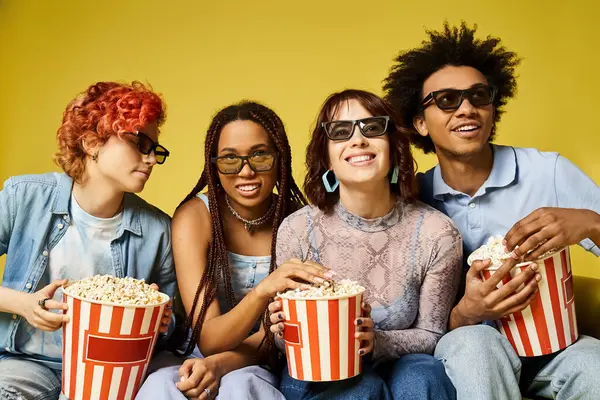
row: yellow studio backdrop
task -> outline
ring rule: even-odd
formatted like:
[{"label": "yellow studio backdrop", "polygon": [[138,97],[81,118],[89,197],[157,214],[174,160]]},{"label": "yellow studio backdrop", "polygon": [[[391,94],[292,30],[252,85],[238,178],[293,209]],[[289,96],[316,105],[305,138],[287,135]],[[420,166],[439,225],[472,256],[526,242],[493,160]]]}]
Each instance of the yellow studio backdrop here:
[{"label": "yellow studio backdrop", "polygon": [[[304,173],[304,150],[319,107],[329,93],[346,88],[360,88],[381,93],[381,82],[387,74],[393,58],[400,50],[416,46],[425,38],[424,27],[439,29],[444,21],[478,23],[480,37],[490,34],[501,37],[505,46],[522,56],[518,96],[510,102],[499,128],[497,143],[558,151],[570,159],[595,180],[600,183],[600,132],[595,124],[600,90],[598,45],[600,8],[596,0],[549,0],[458,3],[445,0],[413,1],[348,0],[260,1],[90,1],[0,0],[0,180],[13,175],[57,170],[51,159],[56,146],[55,135],[66,103],[90,84],[100,80],[141,81],[150,83],[168,102],[168,118],[160,140],[173,154],[163,166],[157,166],[142,196],[170,214],[196,183],[203,165],[203,139],[212,116],[222,107],[242,99],[255,99],[270,106],[284,119],[293,149],[295,177],[301,183]],[[575,274],[600,278],[600,260],[576,247],[572,253]],[[415,152],[421,171],[433,167],[435,158]]]}]

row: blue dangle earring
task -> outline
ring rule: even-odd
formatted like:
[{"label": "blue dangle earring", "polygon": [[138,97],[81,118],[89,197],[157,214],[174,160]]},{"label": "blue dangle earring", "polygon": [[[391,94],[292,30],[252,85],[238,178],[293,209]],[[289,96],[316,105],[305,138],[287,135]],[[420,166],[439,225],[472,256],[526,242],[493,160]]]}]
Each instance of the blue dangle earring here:
[{"label": "blue dangle earring", "polygon": [[339,185],[339,182],[332,170],[327,170],[322,176],[322,180],[324,185],[327,192],[331,193],[335,191]]},{"label": "blue dangle earring", "polygon": [[394,185],[398,183],[399,172],[399,168],[400,167],[396,166],[393,168],[393,172],[390,181],[390,183]]}]

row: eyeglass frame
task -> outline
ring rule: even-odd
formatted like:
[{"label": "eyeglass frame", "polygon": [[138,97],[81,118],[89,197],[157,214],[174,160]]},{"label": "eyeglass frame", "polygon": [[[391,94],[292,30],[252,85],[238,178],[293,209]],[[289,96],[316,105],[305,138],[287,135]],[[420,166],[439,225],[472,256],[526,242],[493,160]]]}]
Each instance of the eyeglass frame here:
[{"label": "eyeglass frame", "polygon": [[[277,152],[264,152],[245,156],[243,156],[232,154],[221,156],[212,157],[210,162],[214,163],[220,173],[226,175],[232,175],[239,174],[243,169],[245,164],[248,164],[251,169],[256,173],[268,172],[272,170],[274,166],[277,159]],[[241,166],[237,172],[223,172],[219,169],[218,162],[219,159],[224,159],[226,158],[236,158],[241,160]],[[273,163],[270,168],[265,170],[259,171],[255,169],[249,159],[253,157],[260,156],[264,155],[269,155],[273,156]]]},{"label": "eyeglass frame", "polygon": [[[364,137],[369,138],[379,137],[384,135],[388,132],[389,122],[391,118],[390,116],[374,116],[372,117],[368,117],[355,120],[337,120],[322,122],[321,125],[325,132],[329,140],[336,141],[347,141],[351,139],[354,133],[355,126],[358,126],[360,132]],[[385,121],[385,125],[382,133],[375,135],[366,135],[359,123],[365,120],[376,118],[383,118]],[[352,124],[350,132],[351,132],[348,138],[332,138],[327,128],[328,125],[335,123],[339,123],[342,122],[351,122]]]},{"label": "eyeglass frame", "polygon": [[[466,98],[470,97],[465,95],[470,92],[474,89],[481,88],[487,88],[491,90],[490,98],[490,102],[484,105],[477,106],[472,104],[471,100],[469,98],[469,102],[475,107],[484,107],[494,103],[496,96],[498,92],[498,88],[494,85],[476,85],[471,87],[467,89],[456,89],[448,88],[430,92],[430,93],[421,100],[419,107],[420,111],[423,111],[434,103],[440,110],[447,111],[454,111],[459,109]],[[438,94],[449,91],[458,92],[460,93],[459,103],[456,107],[448,108],[443,108],[439,106],[435,100],[435,98]]]},{"label": "eyeglass frame", "polygon": [[[155,142],[146,134],[138,130],[134,132],[126,132],[126,134],[131,134],[137,136],[139,138],[143,136],[147,139],[152,143],[152,147],[146,152],[142,149],[140,144],[141,142],[138,138],[138,142],[135,145],[139,152],[144,155],[148,155],[152,152],[154,152],[157,164],[160,165],[164,164],[164,163],[171,153],[162,145],[157,142]],[[164,160],[161,162],[158,161],[157,155],[164,155]],[[157,153],[157,148],[161,147],[163,151],[159,150]]]}]

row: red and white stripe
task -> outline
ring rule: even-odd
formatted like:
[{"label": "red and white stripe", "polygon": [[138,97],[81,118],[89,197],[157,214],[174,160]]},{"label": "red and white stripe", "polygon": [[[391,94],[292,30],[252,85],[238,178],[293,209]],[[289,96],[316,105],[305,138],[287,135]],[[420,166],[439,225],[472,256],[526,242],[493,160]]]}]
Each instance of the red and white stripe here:
[{"label": "red and white stripe", "polygon": [[[542,278],[538,284],[539,290],[528,307],[521,311],[510,315],[496,322],[498,329],[509,341],[519,356],[528,357],[550,354],[565,348],[577,340],[578,334],[575,311],[573,285],[569,249],[566,248],[538,261],[539,271]],[[511,277],[506,277],[498,286],[500,287],[525,270],[528,266],[514,267],[511,273]],[[483,280],[489,279],[495,270],[486,270],[482,272]]]},{"label": "red and white stripe", "polygon": [[148,366],[157,337],[161,318],[166,304],[146,307],[124,307],[98,304],[73,298],[65,294],[62,300],[68,304],[67,314],[71,321],[63,326],[63,361],[62,394],[72,400],[129,400],[135,397]]},{"label": "red and white stripe", "polygon": [[355,319],[360,317],[361,311],[362,294],[348,298],[329,300],[298,300],[282,299],[286,321],[284,325],[284,338],[290,376],[298,380],[313,381],[336,381],[353,377],[361,373],[361,361],[358,351],[361,343],[354,337],[356,330]]}]

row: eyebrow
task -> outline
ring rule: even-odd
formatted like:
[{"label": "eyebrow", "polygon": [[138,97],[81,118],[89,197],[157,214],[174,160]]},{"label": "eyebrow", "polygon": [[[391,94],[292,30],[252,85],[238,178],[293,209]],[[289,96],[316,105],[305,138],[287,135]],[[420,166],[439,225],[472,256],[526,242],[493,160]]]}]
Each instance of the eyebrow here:
[{"label": "eyebrow", "polygon": [[[263,148],[267,148],[270,147],[266,144],[256,144],[249,149],[250,152],[254,150]],[[220,153],[236,153],[237,151],[236,149],[231,147],[229,147],[221,149]]]}]

